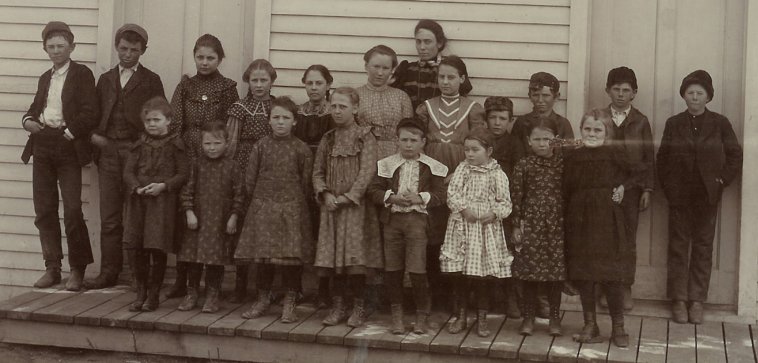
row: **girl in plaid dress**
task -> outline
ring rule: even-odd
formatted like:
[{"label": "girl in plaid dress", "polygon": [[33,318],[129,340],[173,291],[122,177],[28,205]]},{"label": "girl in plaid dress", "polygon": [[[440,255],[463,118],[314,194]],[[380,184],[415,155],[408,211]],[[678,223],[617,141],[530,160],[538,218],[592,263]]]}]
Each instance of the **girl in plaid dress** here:
[{"label": "girl in plaid dress", "polygon": [[450,274],[453,285],[453,293],[456,299],[455,318],[448,327],[448,332],[455,334],[466,328],[466,306],[470,285],[475,285],[478,314],[478,335],[483,336],[489,335],[486,322],[489,299],[488,292],[492,278],[505,278],[511,276],[510,266],[513,259],[507,248],[502,222],[511,212],[511,203],[507,176],[492,157],[494,141],[494,137],[486,128],[474,128],[465,139],[464,144],[465,159],[457,168],[450,181],[448,188],[448,205],[451,211],[444,242],[440,254],[441,272]]}]

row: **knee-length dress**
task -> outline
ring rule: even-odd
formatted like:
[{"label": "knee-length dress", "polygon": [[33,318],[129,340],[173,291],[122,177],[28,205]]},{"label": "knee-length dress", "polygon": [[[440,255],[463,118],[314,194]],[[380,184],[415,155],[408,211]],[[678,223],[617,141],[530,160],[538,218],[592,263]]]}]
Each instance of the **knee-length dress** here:
[{"label": "knee-length dress", "polygon": [[[444,240],[439,257],[442,272],[459,272],[469,276],[505,278],[511,276],[511,265],[513,258],[507,248],[502,222],[511,212],[511,203],[507,177],[495,160],[491,158],[486,164],[479,166],[471,165],[466,161],[461,162],[452,177],[448,189],[448,205],[451,211]],[[484,225],[480,221],[469,222],[464,219],[461,213],[465,208],[477,215],[482,215],[492,210],[498,220]]]},{"label": "knee-length dress", "polygon": [[186,230],[180,250],[177,257],[179,261],[216,265],[225,265],[231,263],[232,249],[232,237],[226,233],[226,228],[229,217],[233,214],[238,215],[238,226],[241,222],[244,214],[243,208],[245,201],[244,188],[240,169],[235,161],[230,157],[222,157],[215,160],[202,155],[192,167],[189,180],[182,190],[180,195],[181,209],[184,213],[179,216],[184,217],[187,210],[193,210],[198,220],[198,228],[194,230]]},{"label": "knee-length dress", "polygon": [[[189,165],[184,145],[178,135],[172,134],[162,137],[153,137],[145,134],[131,147],[123,172],[125,187],[127,193],[124,214],[124,248],[130,249],[137,248],[156,249],[172,253],[176,226],[178,194],[187,180]],[[167,189],[157,196],[144,196],[136,194],[136,188],[143,187],[151,183],[166,183]]]},{"label": "knee-length dress", "polygon": [[613,188],[623,184],[627,190],[636,183],[635,175],[641,174],[632,172],[634,166],[626,163],[619,148],[611,146],[603,146],[596,148],[582,148],[569,152],[565,158],[563,184],[564,198],[566,203],[565,218],[565,236],[568,270],[568,277],[573,280],[610,281],[633,283],[636,266],[636,249],[635,242],[626,240],[624,215],[621,205],[612,201]]},{"label": "knee-length dress", "polygon": [[376,209],[364,196],[367,188],[376,173],[376,141],[369,128],[355,125],[334,129],[326,133],[320,144],[316,155],[313,174],[313,191],[319,196],[328,191],[336,196],[344,195],[351,202],[331,213],[325,206],[321,205],[320,224],[316,255],[314,266],[322,268],[321,273],[354,274],[365,274],[368,268],[379,269],[383,268],[383,250],[380,238],[379,223]]},{"label": "knee-length dress", "polygon": [[564,237],[563,205],[561,184],[563,171],[562,154],[556,153],[549,158],[532,155],[522,159],[515,166],[510,183],[510,190],[513,207],[513,211],[509,218],[511,227],[523,227],[521,244],[515,249],[512,271],[514,277],[525,281],[560,281],[566,279],[566,271]]},{"label": "knee-length dress", "polygon": [[170,127],[171,133],[180,133],[187,148],[187,155],[193,160],[202,155],[201,138],[201,128],[203,124],[215,121],[227,122],[227,109],[239,98],[236,88],[236,82],[223,76],[218,71],[208,75],[198,74],[192,77],[184,76],[178,85],[171,100],[171,105],[174,113]]},{"label": "knee-length dress", "polygon": [[357,119],[358,125],[370,127],[377,143],[376,153],[379,160],[394,154],[397,150],[397,138],[396,127],[401,119],[412,117],[414,112],[411,101],[407,94],[401,90],[387,85],[377,87],[367,84],[356,89],[360,99]]},{"label": "knee-length dress", "polygon": [[298,265],[312,262],[314,249],[309,216],[307,198],[311,189],[311,181],[313,158],[308,146],[300,140],[291,135],[286,137],[270,136],[265,137],[255,144],[250,154],[244,183],[251,199],[234,257],[238,260],[285,265]]}]

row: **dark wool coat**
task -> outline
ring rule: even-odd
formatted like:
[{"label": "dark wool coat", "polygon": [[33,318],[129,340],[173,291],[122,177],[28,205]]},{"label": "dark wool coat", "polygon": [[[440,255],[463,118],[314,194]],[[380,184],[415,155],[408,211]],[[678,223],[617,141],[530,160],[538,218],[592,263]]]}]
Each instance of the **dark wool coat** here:
[{"label": "dark wool coat", "polygon": [[[163,85],[159,76],[140,64],[137,69],[123,89],[125,117],[127,121],[134,129],[139,131],[143,130],[143,123],[141,117],[141,109],[145,102],[150,99],[157,96],[165,97]],[[111,116],[114,107],[118,101],[118,97],[120,85],[120,78],[119,67],[116,66],[100,76],[97,83],[97,94],[99,98],[100,110],[101,111],[99,123],[94,132],[100,135],[105,135]]]},{"label": "dark wool coat", "polygon": [[[639,171],[641,183],[638,188],[651,191],[654,189],[654,161],[655,157],[650,123],[645,115],[632,106],[627,117],[620,126],[614,126],[615,135],[614,139],[625,148],[627,157],[631,163],[641,163]],[[609,105],[608,111],[612,112]]]}]

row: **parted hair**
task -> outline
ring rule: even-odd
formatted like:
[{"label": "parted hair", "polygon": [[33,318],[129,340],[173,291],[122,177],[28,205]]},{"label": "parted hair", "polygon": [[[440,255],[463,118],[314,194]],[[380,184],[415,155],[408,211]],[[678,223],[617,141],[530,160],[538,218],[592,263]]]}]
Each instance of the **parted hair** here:
[{"label": "parted hair", "polygon": [[276,81],[277,75],[276,69],[273,66],[268,60],[264,59],[254,59],[249,65],[243,74],[243,81],[247,83],[250,79],[251,73],[256,70],[261,70],[266,71],[271,79],[272,83]]},{"label": "parted hair", "polygon": [[194,46],[193,51],[193,55],[197,52],[199,48],[203,47],[207,47],[213,49],[220,59],[225,59],[225,53],[222,45],[220,40],[216,37],[210,34],[204,34],[198,38]]},{"label": "parted hair", "polygon": [[394,69],[398,64],[398,60],[396,52],[388,46],[381,44],[376,46],[375,46],[370,49],[365,53],[363,58],[366,64],[368,63],[374,55],[379,54],[390,56],[392,60],[392,68]]}]

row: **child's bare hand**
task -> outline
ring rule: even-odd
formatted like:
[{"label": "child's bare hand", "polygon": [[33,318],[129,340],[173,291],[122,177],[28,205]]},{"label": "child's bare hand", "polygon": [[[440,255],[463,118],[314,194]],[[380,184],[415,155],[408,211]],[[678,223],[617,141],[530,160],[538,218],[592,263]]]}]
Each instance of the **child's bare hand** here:
[{"label": "child's bare hand", "polygon": [[42,124],[37,121],[29,119],[27,121],[23,122],[23,127],[24,129],[32,134],[35,134],[42,130],[43,128]]},{"label": "child's bare hand", "polygon": [[404,195],[405,199],[409,201],[411,205],[419,205],[424,204],[423,200],[419,194],[415,193],[405,193]]},{"label": "child's bare hand", "polygon": [[195,211],[189,210],[187,210],[185,214],[186,214],[186,221],[188,229],[192,230],[196,230],[198,227],[198,221],[197,217],[194,212]]},{"label": "child's bare hand", "polygon": [[336,211],[338,207],[337,202],[337,198],[331,193],[326,192],[323,196],[324,203],[328,211],[332,212]]},{"label": "child's bare hand", "polygon": [[339,207],[345,206],[351,203],[350,199],[349,199],[343,195],[340,195],[340,196],[336,198],[338,208]]},{"label": "child's bare hand", "polygon": [[523,237],[523,233],[521,228],[519,227],[514,227],[512,232],[513,242],[514,245],[520,245]]},{"label": "child's bare hand", "polygon": [[613,202],[619,204],[623,201],[624,193],[624,187],[623,185],[619,185],[619,186],[613,189],[613,193],[612,198]]},{"label": "child's bare hand", "polygon": [[488,224],[497,221],[497,217],[492,211],[488,211],[488,212],[481,216],[480,217],[479,219],[482,224]]},{"label": "child's bare hand", "polygon": [[161,193],[167,189],[166,184],[164,183],[152,183],[144,187],[144,191],[143,191],[145,195],[153,196],[157,196]]},{"label": "child's bare hand", "polygon": [[96,134],[92,134],[90,140],[91,143],[96,146],[100,148],[106,147],[109,143],[109,141],[106,137]]},{"label": "child's bare hand", "polygon": [[464,219],[465,220],[470,223],[474,223],[478,221],[478,217],[472,212],[468,209],[461,210],[461,214]]},{"label": "child's bare hand", "polygon": [[639,204],[639,211],[643,211],[647,209],[650,205],[651,193],[650,191],[645,191],[641,194]]},{"label": "child's bare hand", "polygon": [[399,195],[395,195],[393,194],[388,198],[388,202],[391,204],[397,205],[403,207],[407,207],[411,205],[410,201],[408,199],[403,196]]},{"label": "child's bare hand", "polygon": [[233,234],[237,233],[237,219],[238,219],[236,214],[232,214],[234,215],[231,215],[227,223],[226,229],[226,233],[229,234]]}]

